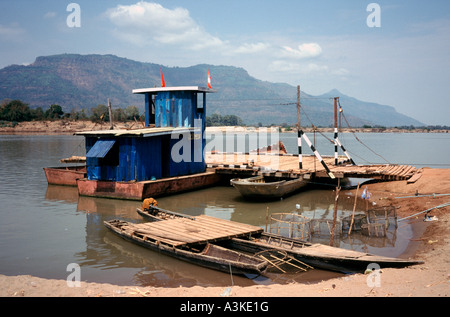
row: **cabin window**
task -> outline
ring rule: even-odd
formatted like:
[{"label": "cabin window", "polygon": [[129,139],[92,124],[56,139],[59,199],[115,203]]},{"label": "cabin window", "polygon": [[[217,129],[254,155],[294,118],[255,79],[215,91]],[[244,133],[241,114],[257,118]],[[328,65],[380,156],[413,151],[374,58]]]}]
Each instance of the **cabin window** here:
[{"label": "cabin window", "polygon": [[206,94],[200,93],[196,93],[196,103],[197,112],[200,113],[204,113],[204,95]]},{"label": "cabin window", "polygon": [[93,147],[89,151],[86,156],[89,161],[93,160],[97,161],[95,165],[102,165],[115,166],[119,165],[119,150],[115,140],[97,140]]}]

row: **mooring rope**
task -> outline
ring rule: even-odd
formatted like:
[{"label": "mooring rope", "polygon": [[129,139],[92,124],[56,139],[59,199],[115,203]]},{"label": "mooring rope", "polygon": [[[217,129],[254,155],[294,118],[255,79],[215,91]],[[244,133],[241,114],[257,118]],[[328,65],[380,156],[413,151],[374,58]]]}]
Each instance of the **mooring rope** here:
[{"label": "mooring rope", "polygon": [[450,201],[449,203],[445,203],[438,206],[433,207],[424,211],[422,211],[412,215],[399,219],[398,220],[398,221],[402,221],[413,217],[423,213],[426,213],[434,209],[443,208],[449,206],[450,206]]}]

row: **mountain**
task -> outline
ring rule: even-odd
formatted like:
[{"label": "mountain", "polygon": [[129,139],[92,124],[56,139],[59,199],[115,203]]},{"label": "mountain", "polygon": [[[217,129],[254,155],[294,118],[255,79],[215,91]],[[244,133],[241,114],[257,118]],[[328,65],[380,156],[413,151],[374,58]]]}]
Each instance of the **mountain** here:
[{"label": "mountain", "polygon": [[[296,102],[297,98],[297,88],[287,84],[262,81],[250,76],[244,68],[203,64],[189,67],[167,67],[156,64],[139,62],[111,55],[92,55],[63,54],[59,55],[37,57],[34,63],[26,66],[20,65],[13,65],[0,69],[0,99],[19,99],[33,107],[47,108],[52,104],[59,104],[66,113],[72,110],[90,109],[111,99],[113,107],[125,107],[136,104],[143,112],[144,101],[142,95],[132,95],[132,89],[161,86],[160,70],[162,69],[167,86],[206,86],[207,69],[211,72],[213,88],[219,92],[208,95],[207,108],[207,115],[217,112],[222,115],[233,114],[241,117],[246,124],[294,124],[297,120]],[[421,122],[396,112],[393,107],[360,101],[334,90],[320,96],[312,96],[301,91],[302,117],[301,122],[302,126],[331,126],[334,121],[333,97],[338,97],[350,126],[374,125],[387,126],[424,126]]]}]

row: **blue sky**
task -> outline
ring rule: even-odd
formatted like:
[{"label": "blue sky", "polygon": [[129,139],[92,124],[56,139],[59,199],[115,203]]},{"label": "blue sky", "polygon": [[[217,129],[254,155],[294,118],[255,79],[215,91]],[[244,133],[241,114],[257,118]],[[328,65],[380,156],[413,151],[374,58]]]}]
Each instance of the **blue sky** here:
[{"label": "blue sky", "polygon": [[[139,61],[156,63],[168,66],[189,66],[202,63],[243,67],[253,76],[262,80],[300,85],[306,93],[317,95],[335,89],[358,99],[394,106],[398,111],[428,124],[450,124],[450,108],[446,91],[450,83],[450,1],[431,1],[403,0],[394,1],[328,0],[307,1],[291,0],[268,1],[242,0],[170,0],[152,1],[106,0],[84,1],[40,0],[0,0],[0,67],[16,64],[30,64],[39,56],[64,53],[97,54],[111,54]],[[381,27],[369,27],[366,20],[370,14],[366,9],[371,2],[378,3],[380,10]],[[71,13],[66,10],[71,1],[80,5],[80,27],[69,27],[66,20]]]}]

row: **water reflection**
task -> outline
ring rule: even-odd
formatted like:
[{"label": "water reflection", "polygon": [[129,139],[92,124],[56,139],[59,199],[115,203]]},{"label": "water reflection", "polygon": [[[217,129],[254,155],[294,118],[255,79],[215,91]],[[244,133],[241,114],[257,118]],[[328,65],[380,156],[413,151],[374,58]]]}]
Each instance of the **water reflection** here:
[{"label": "water reflection", "polygon": [[[319,281],[327,277],[342,276],[338,273],[316,270],[294,274],[271,274],[266,277],[256,276],[241,277],[233,275],[233,282],[230,274],[205,269],[146,249],[126,241],[109,232],[103,225],[103,221],[118,218],[137,223],[146,222],[135,212],[142,202],[78,196],[76,188],[52,185],[47,187],[46,200],[55,202],[76,203],[76,212],[86,218],[84,249],[75,253],[76,262],[81,265],[84,279],[96,281],[123,284],[149,285],[167,287],[202,285],[206,286],[249,285],[260,284]],[[194,216],[203,214],[228,220],[256,225],[265,228],[267,224],[267,209],[272,213],[284,213],[294,211],[306,217],[317,219],[332,219],[333,215],[335,194],[333,190],[308,190],[286,198],[275,201],[263,202],[247,201],[232,187],[220,186],[157,199],[158,205],[163,208]],[[372,238],[355,232],[350,235],[343,234],[336,237],[334,241],[335,246],[383,255],[397,256],[402,252],[395,232],[383,237]],[[340,195],[338,206],[338,218],[350,215],[353,209],[354,197],[343,191]],[[330,236],[310,238],[312,242],[329,244]],[[366,206],[361,202],[357,202],[357,210],[363,210]]]},{"label": "water reflection", "polygon": [[[156,286],[203,285],[230,286],[232,281],[229,274],[201,268],[134,245],[109,232],[103,225],[103,221],[118,218],[135,222],[144,221],[135,211],[141,202],[85,197],[79,197],[76,188],[47,185],[43,167],[59,166],[59,158],[83,154],[83,138],[68,136],[0,136],[0,202],[0,274],[13,275],[28,274],[45,278],[67,279],[66,267],[70,263],[79,263],[82,268],[82,279],[86,281],[101,282],[123,285],[152,285]],[[296,210],[296,204],[300,205],[298,212],[307,217],[329,219],[333,216],[334,190],[309,190],[274,202],[245,201],[233,187],[215,187],[157,199],[161,207],[195,216],[203,214],[262,227],[266,227],[266,212],[278,213]],[[397,256],[403,253],[412,235],[409,224],[398,228],[394,234],[381,238],[374,238],[355,233],[350,236],[340,236],[335,245],[350,249],[363,250],[380,255]],[[281,274],[249,279],[233,276],[235,286],[278,282],[320,280],[336,273],[314,270],[303,274],[289,275]],[[342,190],[339,202],[338,217],[348,215],[352,211],[354,198]],[[357,204],[357,210],[363,210],[364,206]],[[435,155],[442,158],[446,155]]]}]

